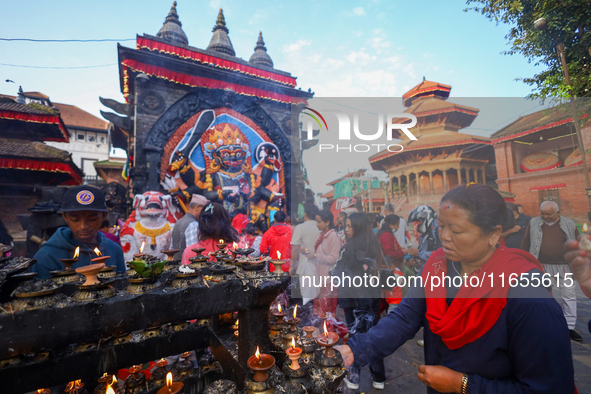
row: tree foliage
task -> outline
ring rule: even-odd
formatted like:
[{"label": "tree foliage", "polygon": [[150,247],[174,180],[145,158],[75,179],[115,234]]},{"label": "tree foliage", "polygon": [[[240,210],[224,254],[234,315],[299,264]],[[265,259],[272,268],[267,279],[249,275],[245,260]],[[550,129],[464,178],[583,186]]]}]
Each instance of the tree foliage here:
[{"label": "tree foliage", "polygon": [[[569,97],[569,87],[564,79],[561,62],[558,56],[553,38],[558,42],[564,44],[565,54],[573,90],[576,97],[591,96],[591,2],[587,0],[466,0],[469,7],[464,11],[475,11],[498,23],[509,24],[510,30],[506,36],[511,48],[503,53],[508,55],[521,54],[531,63],[545,66],[545,70],[531,77],[518,79],[533,87],[530,97]],[[543,17],[548,21],[548,30],[542,31],[534,29],[534,21]]]}]

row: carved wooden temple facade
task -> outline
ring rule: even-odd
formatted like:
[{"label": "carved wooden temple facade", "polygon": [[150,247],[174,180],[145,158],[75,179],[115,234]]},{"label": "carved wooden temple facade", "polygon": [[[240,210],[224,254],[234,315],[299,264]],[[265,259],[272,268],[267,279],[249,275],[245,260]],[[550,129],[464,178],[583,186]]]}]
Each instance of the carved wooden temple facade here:
[{"label": "carved wooden temple facade", "polygon": [[302,105],[314,94],[296,88],[296,78],[289,73],[275,69],[260,32],[252,56],[246,61],[236,56],[221,8],[208,46],[205,50],[190,46],[179,19],[175,2],[156,37],[146,34],[138,36],[135,48],[118,47],[120,71],[120,87],[127,103],[118,103],[113,100],[101,99],[102,103],[121,115],[103,112],[103,116],[115,123],[114,140],[124,141],[132,163],[131,178],[134,194],[162,190],[177,195],[186,201],[194,193],[202,194],[212,201],[222,202],[231,214],[240,213],[250,215],[266,213],[271,209],[290,209],[291,179],[300,180],[299,171],[299,134],[292,132],[292,125],[298,126],[297,117],[292,122],[292,106]]},{"label": "carved wooden temple facade", "polygon": [[398,152],[382,151],[369,158],[372,169],[385,171],[391,181],[391,201],[396,207],[396,212],[406,216],[417,205],[427,204],[437,209],[444,193],[458,185],[470,182],[481,183],[494,183],[495,173],[487,173],[487,164],[494,160],[494,151],[488,138],[460,133],[459,130],[470,126],[480,110],[447,101],[452,86],[424,80],[403,95],[403,103],[408,108],[404,111],[417,117],[417,125],[411,129],[417,140],[411,140],[402,133],[393,137],[401,138],[404,151]]}]

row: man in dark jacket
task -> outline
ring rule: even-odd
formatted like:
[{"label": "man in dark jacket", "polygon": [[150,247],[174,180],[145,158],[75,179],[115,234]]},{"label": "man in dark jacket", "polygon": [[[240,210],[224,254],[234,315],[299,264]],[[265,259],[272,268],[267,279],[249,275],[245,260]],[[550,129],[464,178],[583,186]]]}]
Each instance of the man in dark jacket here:
[{"label": "man in dark jacket", "polygon": [[505,245],[510,248],[520,248],[523,239],[525,234],[525,231],[531,220],[531,217],[527,215],[519,213],[518,205],[509,202],[506,204],[513,213],[515,221],[515,226],[509,230],[510,234],[506,236],[505,241]]},{"label": "man in dark jacket", "polygon": [[107,214],[104,196],[100,190],[91,186],[78,186],[68,190],[64,195],[62,203],[61,212],[68,226],[59,228],[34,256],[37,262],[29,271],[38,273],[38,278],[45,279],[50,277],[50,271],[62,271],[66,266],[59,260],[74,257],[75,249],[79,247],[79,259],[71,268],[76,268],[92,264],[91,259],[98,256],[93,249],[98,248],[101,254],[110,257],[105,264],[109,266],[116,266],[118,271],[122,273],[126,271],[122,248],[99,232],[101,225]]},{"label": "man in dark jacket", "polygon": [[[260,250],[261,254],[269,255],[272,258],[279,258],[278,251],[280,254],[280,260],[289,260],[291,257],[291,235],[292,237],[291,227],[287,224],[285,222],[287,215],[282,211],[278,211],[274,216],[274,221],[272,227],[264,233],[261,243]],[[281,267],[282,271],[289,272],[290,268],[290,264],[283,264]],[[274,271],[274,267],[270,266],[271,271]]]}]

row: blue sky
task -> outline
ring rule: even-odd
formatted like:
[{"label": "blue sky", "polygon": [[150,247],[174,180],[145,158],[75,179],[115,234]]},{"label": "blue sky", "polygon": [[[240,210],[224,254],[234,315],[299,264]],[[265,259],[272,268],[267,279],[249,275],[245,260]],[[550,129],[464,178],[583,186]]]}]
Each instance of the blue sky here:
[{"label": "blue sky", "polygon": [[[425,78],[452,85],[451,97],[523,97],[530,93],[530,87],[514,79],[535,75],[536,67],[520,56],[506,56],[499,53],[508,48],[504,37],[510,27],[495,24],[476,12],[464,12],[466,2],[455,0],[411,1],[392,0],[356,1],[259,1],[253,2],[226,0],[197,1],[179,0],[177,9],[190,45],[203,49],[208,45],[219,7],[223,8],[231,39],[238,57],[248,60],[253,52],[259,30],[263,32],[268,51],[277,69],[290,72],[298,78],[298,86],[306,90],[311,87],[318,97],[398,97]],[[165,0],[121,1],[63,1],[55,2],[32,0],[22,3],[4,1],[0,17],[0,38],[65,39],[135,39],[136,34],[157,34],[173,2]],[[80,69],[35,69],[0,65],[0,93],[15,94],[20,84],[25,91],[39,91],[49,95],[53,101],[76,105],[96,115],[102,107],[98,100],[99,96],[123,100],[119,85],[118,67],[114,66]],[[41,43],[0,41],[0,63],[52,67],[73,67],[115,64],[117,60],[116,43]],[[124,41],[122,45],[134,48],[135,41]],[[487,129],[478,134],[491,134]],[[6,78],[16,83],[5,83]]]}]

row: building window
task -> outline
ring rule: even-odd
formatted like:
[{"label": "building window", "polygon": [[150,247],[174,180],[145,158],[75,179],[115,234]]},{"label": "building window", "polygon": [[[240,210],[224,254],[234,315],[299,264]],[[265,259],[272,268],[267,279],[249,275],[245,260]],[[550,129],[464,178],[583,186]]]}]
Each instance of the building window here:
[{"label": "building window", "polygon": [[80,132],[78,132],[77,136],[77,140],[80,141],[84,141],[85,139],[85,134]]},{"label": "building window", "polygon": [[96,134],[92,133],[87,133],[87,141],[90,142],[95,142],[96,140]]},{"label": "building window", "polygon": [[105,143],[106,141],[106,137],[104,136],[100,136],[99,138],[99,142],[101,143]]},{"label": "building window", "polygon": [[539,198],[539,202],[540,206],[544,201],[553,201],[557,203],[559,207],[561,206],[560,201],[560,199],[559,190],[540,190],[539,192],[538,190]]}]

